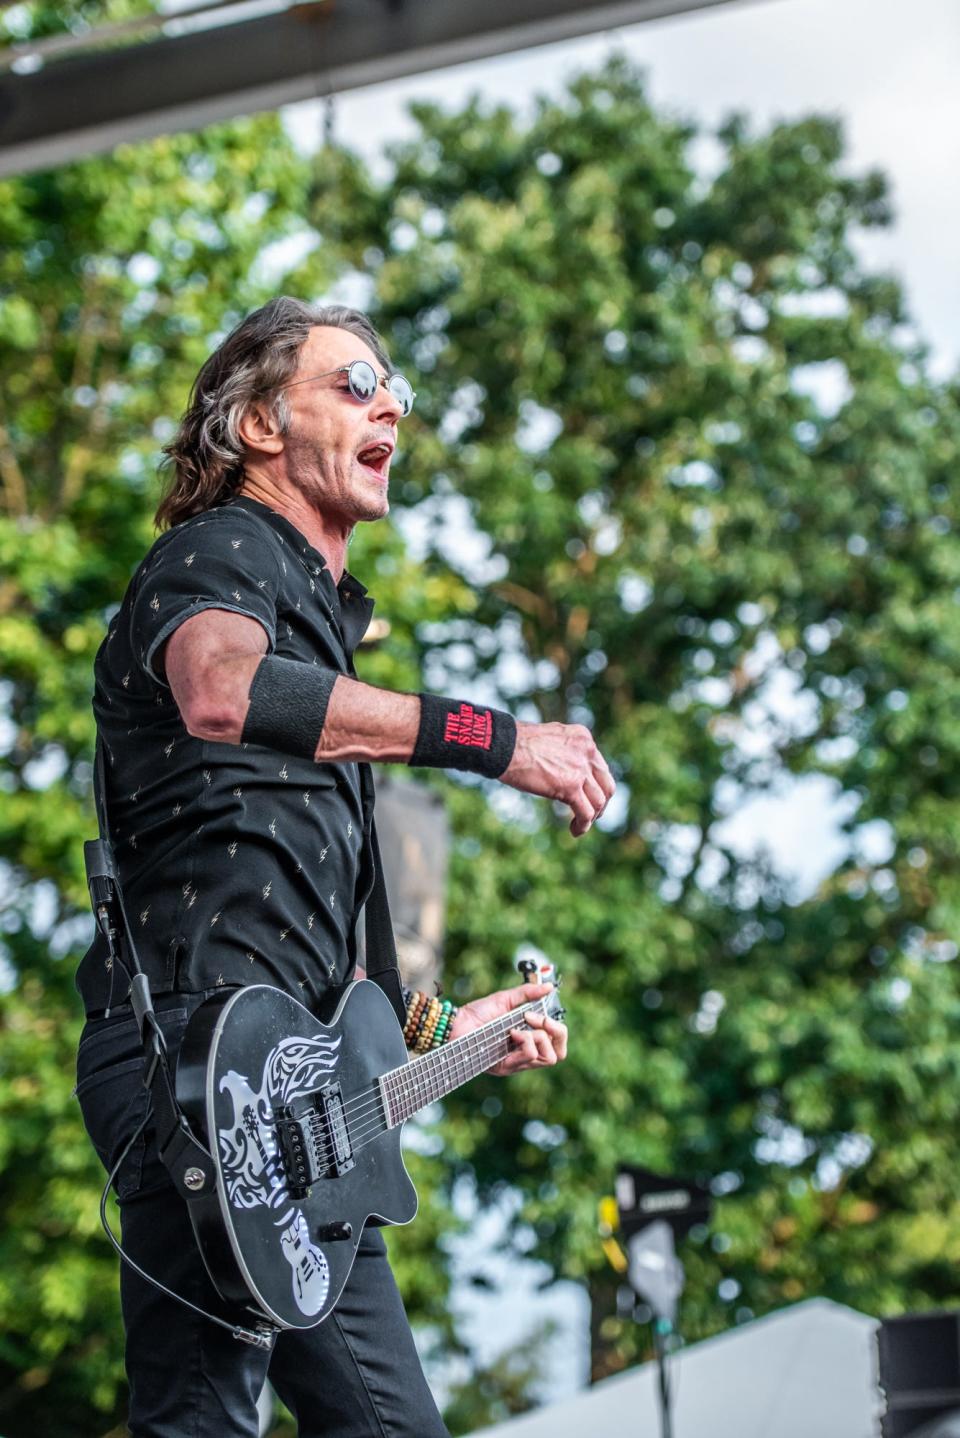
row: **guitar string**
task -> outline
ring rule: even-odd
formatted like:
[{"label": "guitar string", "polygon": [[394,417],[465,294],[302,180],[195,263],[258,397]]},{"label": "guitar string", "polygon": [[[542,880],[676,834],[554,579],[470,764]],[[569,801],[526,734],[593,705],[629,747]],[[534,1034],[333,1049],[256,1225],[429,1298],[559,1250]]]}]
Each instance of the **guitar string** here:
[{"label": "guitar string", "polygon": [[[357,1151],[382,1133],[398,1125],[389,1123],[381,1094],[377,1089],[371,1097],[360,1100],[366,1107],[358,1111],[354,1100],[353,1127],[348,1125],[348,1135],[352,1152]],[[485,1039],[485,1051],[478,1043],[462,1051],[462,1056],[485,1059],[484,1066],[475,1073],[464,1073],[458,1076],[458,1083],[477,1076],[507,1053],[510,1049],[503,1044],[509,1029],[492,1041]],[[324,1138],[318,1141],[318,1150],[325,1163],[335,1163],[335,1147],[331,1141]],[[421,1095],[409,1092],[406,1083],[402,1090],[396,1090],[389,1097],[400,1100],[413,1101]],[[418,1107],[422,1107],[443,1095],[426,1098]],[[414,1086],[421,1086],[421,1079],[419,1075],[411,1081]],[[404,1069],[391,1071],[386,1077],[395,1074],[404,1075]],[[439,1070],[425,1081],[431,1083]],[[464,1041],[472,1035],[464,1035]]]},{"label": "guitar string", "polygon": [[[484,1028],[461,1037],[463,1047],[457,1055],[441,1049],[423,1056],[411,1066],[413,1073],[406,1065],[381,1077],[396,1079],[400,1085],[387,1094],[388,1100],[399,1100],[402,1107],[421,1098],[426,1093],[424,1101],[411,1110],[410,1114],[443,1096],[443,1092],[431,1095],[428,1088],[439,1078],[443,1079],[451,1066],[449,1059],[465,1063],[481,1058],[484,1066],[474,1072],[458,1073],[456,1086],[483,1072],[509,1052],[509,1045],[503,1042],[515,1027],[515,1019],[531,1011],[545,1012],[546,999],[541,999],[503,1016]],[[379,1090],[364,1110],[358,1110],[354,1101],[353,1119],[363,1118],[363,1126],[347,1130],[352,1149],[357,1150],[393,1126],[386,1117],[386,1109]],[[424,1082],[416,1066],[442,1057],[449,1061],[432,1067]],[[494,1028],[499,1031],[490,1039]],[[323,1155],[329,1160],[329,1152]]]},{"label": "guitar string", "polygon": [[[356,1153],[389,1129],[392,1125],[383,1118],[375,1117],[372,1122],[368,1121],[360,1128],[349,1133],[352,1152]],[[504,1046],[498,1056],[496,1050],[489,1056],[494,1058],[504,1056],[509,1049]],[[472,1077],[478,1075],[468,1075],[465,1077]]]},{"label": "guitar string", "polygon": [[[439,1100],[449,1089],[433,1094],[430,1089],[435,1080],[441,1076],[439,1071],[426,1079],[426,1090],[419,1079],[414,1080],[413,1088],[417,1090],[412,1092],[408,1086],[387,1093],[387,1103],[394,1107],[405,1107],[410,1103],[417,1105],[410,1110],[409,1116],[428,1104]],[[474,1072],[466,1072],[456,1075],[456,1081],[451,1087],[457,1087],[460,1083],[478,1075],[509,1052],[505,1034],[494,1044],[490,1044],[482,1055],[484,1067]],[[360,1117],[360,1125],[352,1126],[349,1130],[350,1138],[359,1140],[370,1131],[372,1121],[374,1127],[378,1127],[381,1121],[378,1114],[367,1109]],[[381,1107],[379,1097],[374,1109]],[[396,1122],[391,1125],[388,1120],[386,1127],[397,1126]],[[473,1057],[482,1056],[476,1050]]]},{"label": "guitar string", "polygon": [[[533,1011],[545,1012],[546,999],[540,999],[513,1011],[479,1030],[464,1035],[459,1042],[463,1047],[458,1051],[440,1049],[422,1056],[411,1065],[389,1071],[382,1078],[395,1080],[398,1085],[385,1097],[399,1101],[402,1107],[427,1093],[427,1097],[408,1116],[443,1096],[442,1092],[429,1097],[429,1087],[462,1061],[466,1069],[468,1061],[482,1058],[485,1065],[474,1073],[458,1074],[455,1087],[489,1068],[510,1050],[502,1045],[510,1031],[516,1027],[516,1020]],[[355,1127],[346,1126],[351,1149],[356,1151],[393,1126],[387,1116],[384,1096],[378,1086],[369,1094],[360,1096],[343,1106],[344,1119],[349,1114]],[[336,1155],[334,1143],[324,1138],[317,1143],[320,1155],[326,1163],[334,1163]],[[430,1066],[426,1076],[416,1071],[421,1065]],[[430,1063],[443,1056],[444,1064]]]},{"label": "guitar string", "polygon": [[[544,1000],[539,1000],[501,1017],[490,1025],[462,1036],[459,1050],[454,1046],[421,1056],[412,1063],[390,1071],[380,1078],[393,1081],[392,1087],[388,1087],[386,1097],[403,1102],[424,1096],[421,1107],[442,1097],[447,1088],[431,1096],[430,1089],[459,1063],[465,1068],[479,1057],[485,1062],[477,1072],[457,1075],[457,1084],[482,1073],[508,1051],[499,1049],[503,1039],[516,1025],[516,1019],[532,1011],[543,1011]],[[348,1101],[342,1109],[344,1119],[348,1126],[374,1116],[384,1105],[384,1096],[378,1084],[374,1089]],[[331,1155],[329,1147],[323,1155],[328,1161]]]},{"label": "guitar string", "polygon": [[[366,1135],[377,1130],[384,1120],[378,1119],[371,1115],[362,1126],[350,1132],[352,1146],[356,1149],[361,1149],[370,1141]],[[498,1045],[491,1045],[491,1050],[483,1058],[488,1058],[495,1063],[499,1058],[503,1058],[509,1051],[509,1047],[503,1044],[503,1039]],[[465,1081],[469,1078],[474,1078],[479,1077],[479,1073],[484,1073],[483,1067],[478,1073],[468,1073],[461,1075],[461,1080]],[[424,1104],[418,1104],[418,1107],[425,1107],[425,1104],[432,1103],[444,1095],[436,1093],[434,1097],[428,1097]],[[415,1094],[402,1094],[394,1094],[401,1099],[415,1099]],[[391,1125],[387,1124],[381,1132],[385,1132]],[[413,1109],[410,1114],[417,1113],[417,1109]],[[392,1125],[392,1127],[397,1127],[397,1125]],[[488,1063],[486,1067],[490,1067]]]},{"label": "guitar string", "polygon": [[[418,1089],[426,1094],[424,1105],[444,1096],[442,1092],[430,1098],[428,1089],[462,1062],[465,1066],[477,1057],[494,1063],[505,1054],[498,1049],[506,1035],[517,1026],[515,1020],[532,1011],[544,1012],[544,1000],[538,1000],[496,1020],[490,1025],[465,1035],[451,1046],[420,1056],[412,1062],[383,1074],[381,1080],[393,1080],[392,1098],[416,1098]],[[343,1107],[344,1118],[355,1121],[381,1103],[379,1086],[372,1095],[365,1094],[349,1101]],[[482,1068],[473,1074],[457,1075],[458,1083],[486,1071]]]},{"label": "guitar string", "polygon": [[[374,1125],[369,1125],[362,1129],[355,1135],[351,1135],[353,1152],[357,1152],[378,1137],[391,1126],[386,1124],[386,1129],[381,1129],[378,1123]],[[503,1057],[509,1050],[509,1046],[503,1047],[503,1041],[506,1037],[505,1033],[496,1047],[500,1050],[499,1055],[493,1055]]]},{"label": "guitar string", "polygon": [[[452,1073],[456,1081],[451,1087],[455,1087],[489,1068],[510,1050],[502,1045],[508,1033],[516,1027],[516,1018],[535,1010],[543,1011],[544,1000],[540,1000],[501,1018],[488,1027],[463,1036],[457,1045],[428,1054],[384,1075],[386,1094],[377,1089],[372,1097],[353,1101],[344,1108],[353,1123],[365,1118],[380,1106],[384,1095],[391,1106],[405,1108],[411,1102],[416,1104],[411,1113],[450,1092],[445,1080]],[[469,1072],[479,1058],[482,1067]],[[439,1091],[433,1095],[432,1088],[439,1084]]]},{"label": "guitar string", "polygon": [[[537,1000],[496,1020],[489,1025],[464,1035],[450,1045],[419,1056],[411,1062],[381,1075],[381,1079],[389,1079],[399,1076],[402,1083],[416,1084],[421,1078],[421,1065],[431,1065],[435,1075],[451,1067],[460,1055],[479,1056],[485,1044],[489,1045],[494,1028],[498,1030],[492,1041],[497,1045],[504,1036],[517,1026],[516,1019],[525,1017],[528,1012],[545,1012],[544,1007],[545,1000]],[[355,1115],[356,1105],[368,1101],[364,1095],[359,1099],[352,1099],[344,1105],[344,1115]]]}]

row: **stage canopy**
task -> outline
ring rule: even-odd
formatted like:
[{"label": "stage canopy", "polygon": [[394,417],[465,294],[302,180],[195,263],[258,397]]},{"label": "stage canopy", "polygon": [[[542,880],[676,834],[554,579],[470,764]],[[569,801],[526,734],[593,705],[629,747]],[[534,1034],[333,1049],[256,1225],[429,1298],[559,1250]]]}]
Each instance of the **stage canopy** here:
[{"label": "stage canopy", "polygon": [[[683,1349],[671,1360],[674,1430],[679,1438],[849,1438],[876,1438],[882,1401],[876,1384],[876,1320],[825,1299],[812,1299]],[[649,1435],[659,1433],[656,1364],[649,1363],[533,1413],[484,1430],[481,1438],[584,1438],[589,1435]]]},{"label": "stage canopy", "polygon": [[153,14],[119,24],[83,28],[0,49],[0,176],[51,166],[125,142],[186,129],[468,61],[687,11],[725,4],[731,0],[483,0],[315,0],[169,0]]}]

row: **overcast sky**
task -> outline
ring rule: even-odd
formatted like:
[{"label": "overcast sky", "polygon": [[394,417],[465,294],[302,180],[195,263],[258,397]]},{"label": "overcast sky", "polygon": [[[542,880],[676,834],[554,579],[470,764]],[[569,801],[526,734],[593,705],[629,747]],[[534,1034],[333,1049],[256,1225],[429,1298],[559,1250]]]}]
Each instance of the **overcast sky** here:
[{"label": "overcast sky", "polygon": [[[853,168],[881,167],[890,175],[898,218],[894,233],[869,240],[870,262],[897,271],[905,281],[919,330],[932,346],[938,373],[952,372],[960,360],[960,281],[956,256],[960,226],[960,8],[958,0],[755,0],[604,32],[596,36],[421,75],[345,95],[337,101],[336,129],[340,138],[374,156],[386,139],[411,127],[403,108],[413,97],[430,97],[453,108],[474,92],[516,105],[533,92],[557,92],[574,70],[597,66],[613,49],[623,50],[647,70],[651,95],[658,106],[714,127],[732,109],[744,110],[760,122],[817,111],[839,115],[846,124]],[[308,138],[320,134],[316,104],[291,107],[295,133]]]}]

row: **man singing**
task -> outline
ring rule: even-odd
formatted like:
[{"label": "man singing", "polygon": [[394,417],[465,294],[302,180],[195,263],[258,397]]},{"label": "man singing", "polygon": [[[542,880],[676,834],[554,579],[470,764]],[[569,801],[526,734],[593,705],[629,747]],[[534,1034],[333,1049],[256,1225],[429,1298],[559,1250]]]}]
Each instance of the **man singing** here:
[{"label": "man singing", "polygon": [[[224,986],[273,984],[315,1010],[324,996],[356,977],[357,921],[373,886],[371,761],[465,769],[570,806],[572,834],[585,835],[613,793],[613,779],[588,730],[576,725],[518,723],[505,713],[434,696],[387,692],[357,680],[352,655],[369,624],[372,602],[343,562],[354,525],[384,517],[397,429],[415,399],[367,318],[344,307],[315,308],[283,296],[243,320],[202,367],[169,455],[172,476],[156,518],[164,531],[136,572],[96,659],[94,706],[106,769],[106,805],[128,919],[173,1061],[193,1010]],[[436,1438],[447,1433],[424,1379],[379,1230],[365,1230],[349,1280],[332,1314],[315,1328],[280,1332],[271,1352],[245,1347],[123,1266],[121,1282],[133,1438],[257,1438],[256,1401],[267,1377],[295,1415],[302,1438]],[[82,961],[77,981],[88,1016],[78,1057],[78,1096],[90,1138],[109,1170],[147,1114],[140,1037],[128,998],[129,979],[98,939]],[[231,1317],[203,1270],[184,1203],[164,1170],[149,1123],[124,1159],[116,1178],[124,1248],[141,1268],[199,1307]],[[494,1073],[551,1065],[565,1056],[567,1031],[556,1021],[533,1015],[511,1034],[511,1051]],[[456,1037],[548,991],[527,983],[471,1003],[426,1030],[427,1043]],[[424,1050],[416,1022],[426,1000],[411,998],[409,1042]]]}]

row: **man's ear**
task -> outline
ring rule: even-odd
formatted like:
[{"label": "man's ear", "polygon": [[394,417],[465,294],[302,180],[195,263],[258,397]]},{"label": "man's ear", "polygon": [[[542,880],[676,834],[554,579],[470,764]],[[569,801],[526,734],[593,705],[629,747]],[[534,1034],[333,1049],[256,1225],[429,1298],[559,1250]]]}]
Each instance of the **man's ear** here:
[{"label": "man's ear", "polygon": [[248,406],[238,425],[238,433],[245,447],[249,450],[266,455],[277,455],[284,449],[284,438],[272,406],[262,401],[255,401]]}]

